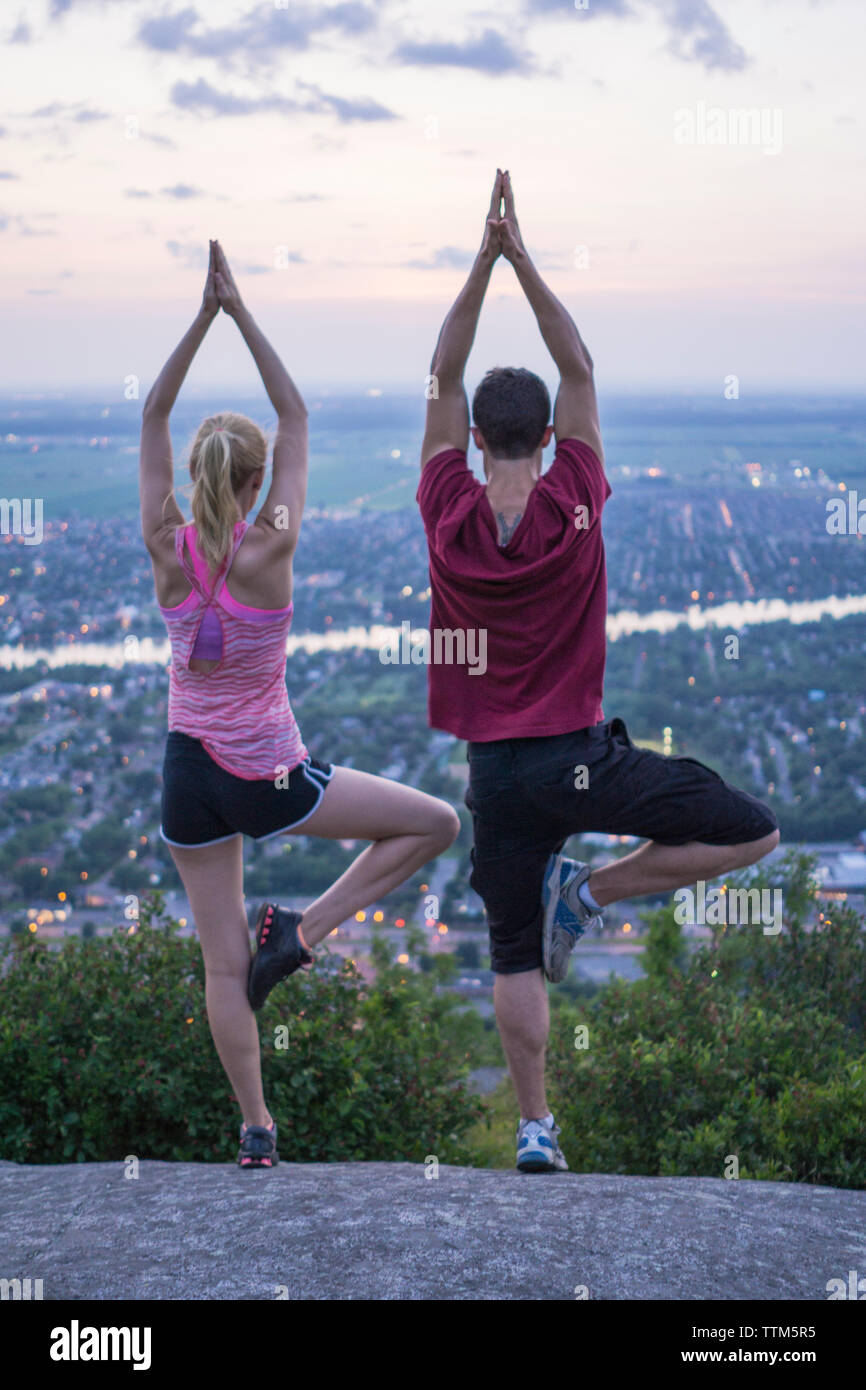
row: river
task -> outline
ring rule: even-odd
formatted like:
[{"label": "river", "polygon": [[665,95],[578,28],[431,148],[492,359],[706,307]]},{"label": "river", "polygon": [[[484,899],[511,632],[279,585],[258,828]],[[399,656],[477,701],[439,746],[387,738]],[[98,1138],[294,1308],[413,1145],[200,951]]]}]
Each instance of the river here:
[{"label": "river", "polygon": [[[659,610],[644,614],[624,609],[608,615],[607,634],[610,641],[642,631],[665,633],[685,625],[695,630],[716,628],[735,633],[749,626],[785,621],[795,624],[815,622],[826,616],[836,619],[866,612],[866,594],[790,602],[781,599],[729,602],[707,608],[696,604],[681,613]],[[0,669],[22,669],[44,661],[51,669],[73,664],[120,668],[129,663],[166,665],[170,655],[168,639],[126,637],[121,643],[73,642],[50,648],[27,648],[19,644],[0,645]],[[381,650],[386,643],[392,644],[400,640],[401,629],[395,626],[375,625],[368,627],[360,625],[326,632],[290,635],[287,642],[287,655],[299,650],[311,653],[352,649]],[[427,628],[412,629],[413,637],[418,638]]]}]

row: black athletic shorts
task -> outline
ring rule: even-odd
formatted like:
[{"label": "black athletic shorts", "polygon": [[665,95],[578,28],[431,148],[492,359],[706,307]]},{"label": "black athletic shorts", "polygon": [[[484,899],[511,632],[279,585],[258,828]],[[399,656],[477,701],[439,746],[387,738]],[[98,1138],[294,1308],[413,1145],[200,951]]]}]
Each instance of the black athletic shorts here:
[{"label": "black athletic shorts", "polygon": [[773,810],[753,796],[725,782],[715,771],[689,756],[668,757],[634,746],[622,719],[616,718],[582,730],[557,736],[510,739],[468,744],[469,782],[465,800],[475,823],[470,884],[485,904],[490,932],[492,969],[498,973],[517,973],[541,967],[542,889],[544,870],[550,854],[560,852],[569,835],[594,832],[637,837],[672,846],[698,841],[713,845],[732,845],[761,839],[779,827]]},{"label": "black athletic shorts", "polygon": [[164,840],[179,847],[203,847],[242,834],[261,841],[298,826],[317,808],[335,768],[309,756],[289,773],[284,787],[277,787],[272,779],[243,779],[229,772],[212,759],[199,740],[176,730],[168,732],[163,766],[162,807],[160,833]]}]

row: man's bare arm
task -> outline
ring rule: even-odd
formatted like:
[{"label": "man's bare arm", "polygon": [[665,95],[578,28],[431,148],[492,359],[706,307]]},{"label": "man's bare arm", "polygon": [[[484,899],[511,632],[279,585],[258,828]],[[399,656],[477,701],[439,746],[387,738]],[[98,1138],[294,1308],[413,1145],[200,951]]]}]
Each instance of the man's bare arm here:
[{"label": "man's bare arm", "polygon": [[523,243],[515,215],[513,192],[507,170],[503,178],[504,217],[499,224],[502,253],[511,263],[537,320],[543,338],[560,374],[560,382],[554,409],[554,428],[556,439],[573,438],[588,444],[603,463],[603,453],[591,357],[570,314],[545,283],[532,262]]},{"label": "man's bare arm", "polygon": [[502,195],[502,174],[498,169],[483,240],[466,283],[445,319],[431,361],[425,431],[421,456],[422,469],[432,457],[448,448],[467,449],[469,440],[469,410],[463,378],[493,266],[499,254],[498,224]]}]

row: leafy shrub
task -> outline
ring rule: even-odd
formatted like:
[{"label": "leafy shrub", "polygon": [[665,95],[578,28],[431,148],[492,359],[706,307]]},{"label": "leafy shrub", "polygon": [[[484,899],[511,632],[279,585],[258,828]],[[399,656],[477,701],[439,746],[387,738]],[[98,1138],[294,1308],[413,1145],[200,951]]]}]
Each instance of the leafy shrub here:
[{"label": "leafy shrub", "polygon": [[[850,909],[835,905],[812,924],[807,919],[816,912],[810,859],[793,853],[784,865],[784,929],[778,936],[765,936],[760,925],[723,927],[683,965],[671,906],[654,917],[656,936],[648,978],[631,983],[616,981],[577,1011],[571,1005],[554,1012],[548,1070],[553,1105],[572,1167],[587,1172],[724,1176],[731,1155],[737,1157],[739,1177],[812,1182],[844,1187],[866,1187],[866,1051],[863,1032],[866,1009],[866,945],[863,921]],[[751,886],[769,886],[771,870],[763,868],[748,879]],[[577,1024],[588,1027],[588,1047],[577,1049]]]},{"label": "leafy shrub", "polygon": [[[179,936],[177,925],[163,916],[161,895],[154,893],[134,931],[96,940],[67,940],[56,950],[28,937],[7,943],[0,980],[0,1128],[3,1158],[40,1163],[121,1159],[130,1154],[149,1159],[223,1161],[233,1158],[240,1117],[210,1035],[204,1008],[204,968],[197,940]],[[467,1161],[462,1136],[480,1114],[480,1105],[465,1087],[466,1056],[449,1027],[453,998],[435,994],[435,986],[393,964],[380,942],[376,985],[367,985],[352,965],[324,955],[310,977],[301,971],[276,989],[258,1016],[266,1100],[280,1127],[282,1157],[308,1162],[365,1159],[420,1161],[434,1153],[443,1163]]]}]

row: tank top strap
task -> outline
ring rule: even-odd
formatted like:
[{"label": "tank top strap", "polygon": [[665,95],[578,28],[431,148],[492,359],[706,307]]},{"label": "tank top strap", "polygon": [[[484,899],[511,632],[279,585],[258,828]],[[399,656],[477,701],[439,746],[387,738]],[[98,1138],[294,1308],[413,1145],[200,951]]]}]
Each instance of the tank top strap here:
[{"label": "tank top strap", "polygon": [[235,524],[241,528],[239,533],[235,537],[233,545],[226,561],[223,562],[224,566],[219,583],[214,585],[214,594],[221,590],[225,583],[240,545],[244,538],[250,525],[244,520]]},{"label": "tank top strap", "polygon": [[208,596],[199,579],[195,569],[189,562],[186,556],[184,542],[188,537],[188,533],[193,529],[193,523],[175,528],[175,549],[177,558],[183,570],[194,590],[207,600]]}]

